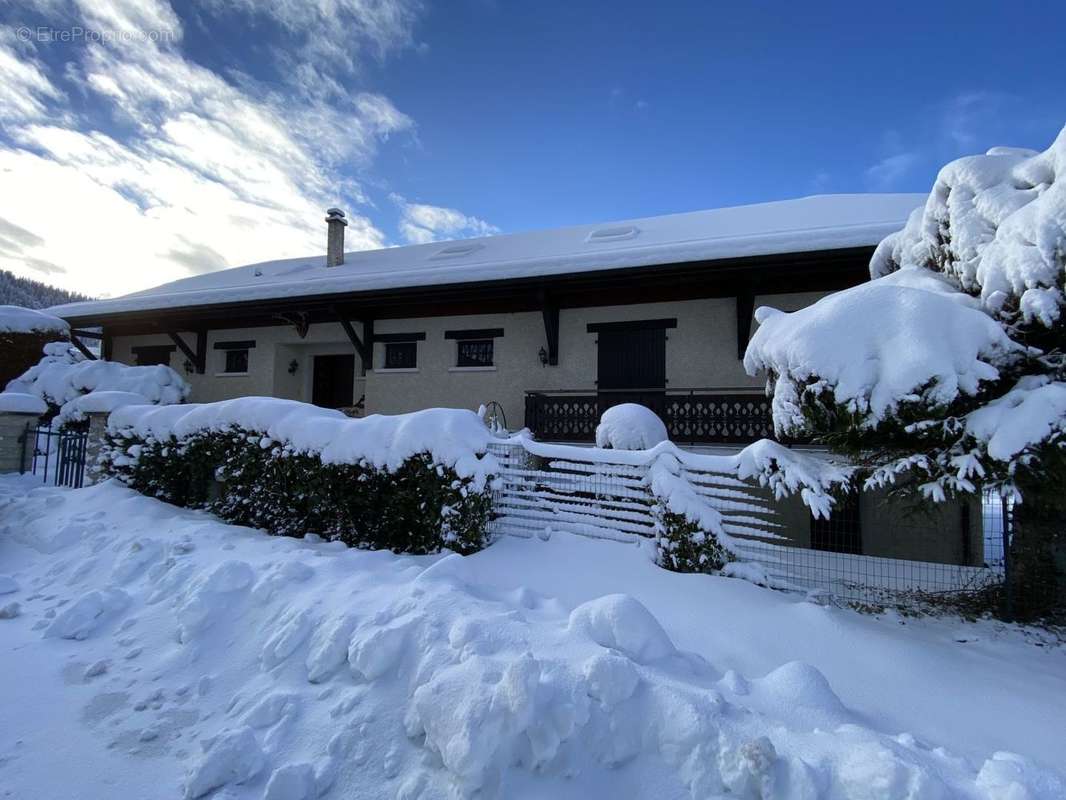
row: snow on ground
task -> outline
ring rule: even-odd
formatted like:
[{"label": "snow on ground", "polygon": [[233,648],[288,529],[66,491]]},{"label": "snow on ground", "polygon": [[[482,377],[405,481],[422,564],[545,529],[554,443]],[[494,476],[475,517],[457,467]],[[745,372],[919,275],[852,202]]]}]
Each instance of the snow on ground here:
[{"label": "snow on ground", "polygon": [[1064,796],[1066,760],[1066,651],[1007,625],[865,616],[808,602],[734,579],[667,573],[651,564],[647,548],[556,534],[546,540],[505,538],[475,556],[406,556],[351,550],[321,541],[270,537],[144,497],[111,483],[79,490],[40,487],[24,477],[0,477],[0,770],[0,796],[31,798],[193,797],[212,793],[215,798],[439,798],[468,795],[515,798],[682,797],[1047,798]]}]

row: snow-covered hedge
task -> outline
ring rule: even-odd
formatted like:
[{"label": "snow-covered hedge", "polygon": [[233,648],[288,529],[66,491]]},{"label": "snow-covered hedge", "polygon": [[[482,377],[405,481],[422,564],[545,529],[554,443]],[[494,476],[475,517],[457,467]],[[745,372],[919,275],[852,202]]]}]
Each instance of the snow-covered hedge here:
[{"label": "snow-covered hedge", "polygon": [[[165,405],[182,403],[189,394],[190,386],[172,369],[166,366],[131,366],[118,362],[86,359],[80,352],[65,342],[55,342],[45,345],[41,361],[7,384],[5,391],[36,396],[57,410],[61,422],[76,420],[91,410],[109,411],[123,404],[132,403]],[[86,396],[106,392],[106,397],[90,401]]]},{"label": "snow-covered hedge", "polygon": [[313,533],[354,546],[412,553],[436,552],[445,547],[460,552],[472,552],[484,546],[491,505],[491,486],[497,463],[486,451],[491,434],[473,411],[432,409],[410,414],[350,419],[339,412],[276,398],[249,397],[209,404],[162,407],[124,406],[111,414],[100,468],[138,491],[184,507],[205,508],[231,522],[262,528],[277,534],[297,536]]}]

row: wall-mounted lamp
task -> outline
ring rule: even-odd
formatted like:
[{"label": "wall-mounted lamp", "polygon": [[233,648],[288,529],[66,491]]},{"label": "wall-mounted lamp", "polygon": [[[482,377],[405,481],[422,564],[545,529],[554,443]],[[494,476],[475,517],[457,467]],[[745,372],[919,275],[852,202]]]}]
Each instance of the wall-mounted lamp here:
[{"label": "wall-mounted lamp", "polygon": [[288,366],[288,373],[291,375],[296,375],[299,365],[298,361],[296,359],[292,359]]},{"label": "wall-mounted lamp", "polygon": [[183,368],[186,374],[191,375],[194,371],[194,366],[190,360],[186,359],[183,364]]},{"label": "wall-mounted lamp", "polygon": [[538,354],[539,360],[542,366],[542,367],[546,367],[548,363],[549,357],[548,353],[544,347],[540,347]]}]

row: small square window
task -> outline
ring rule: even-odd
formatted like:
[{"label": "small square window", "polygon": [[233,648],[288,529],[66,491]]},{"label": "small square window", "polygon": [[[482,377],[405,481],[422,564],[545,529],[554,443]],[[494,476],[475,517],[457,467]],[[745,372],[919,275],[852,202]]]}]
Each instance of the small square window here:
[{"label": "small square window", "polygon": [[384,359],[384,369],[412,369],[417,367],[417,342],[390,342],[385,344]]},{"label": "small square window", "polygon": [[225,351],[225,356],[224,373],[247,373],[249,365],[249,351],[246,349],[230,349]]},{"label": "small square window", "polygon": [[493,366],[493,348],[494,342],[491,338],[484,340],[459,340],[458,347],[457,367],[488,367]]},{"label": "small square window", "polygon": [[159,346],[145,346],[133,349],[137,366],[165,365],[169,366],[170,360],[170,355],[174,348],[170,346],[163,345]]}]

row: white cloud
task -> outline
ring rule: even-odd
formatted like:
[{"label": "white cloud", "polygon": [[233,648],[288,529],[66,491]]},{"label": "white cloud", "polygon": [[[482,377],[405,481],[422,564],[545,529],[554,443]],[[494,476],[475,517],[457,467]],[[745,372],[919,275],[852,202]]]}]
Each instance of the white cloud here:
[{"label": "white cloud", "polygon": [[47,100],[61,100],[62,94],[47,78],[32,60],[32,49],[26,44],[20,46],[11,30],[0,30],[0,120],[17,121],[40,119],[45,113]]},{"label": "white cloud", "polygon": [[499,228],[479,218],[466,215],[456,209],[419,203],[410,203],[398,196],[393,196],[394,201],[400,206],[402,214],[399,226],[401,232],[408,242],[417,244],[449,239],[467,238],[493,235],[500,232]]},{"label": "white cloud", "polygon": [[201,0],[215,15],[239,12],[252,19],[273,22],[287,34],[285,48],[274,48],[273,55],[285,67],[279,71],[281,76],[306,97],[320,98],[343,95],[343,89],[333,75],[356,73],[366,57],[382,60],[389,54],[415,45],[412,30],[422,6],[421,0]]},{"label": "white cloud", "polygon": [[868,180],[876,187],[882,189],[889,189],[896,185],[898,181],[906,175],[918,161],[918,154],[911,152],[902,152],[883,158],[868,168],[865,173]]},{"label": "white cloud", "polygon": [[[94,30],[130,32],[169,30],[176,38],[157,41],[137,36],[118,42],[94,41],[72,51],[72,60],[51,74],[31,50],[16,52],[13,41],[0,39],[0,123],[5,125],[12,144],[0,144],[0,221],[28,235],[0,240],[0,266],[20,273],[49,271],[66,287],[97,295],[119,294],[227,265],[313,253],[324,249],[323,209],[334,204],[354,205],[364,199],[361,187],[351,179],[338,180],[339,167],[365,167],[373,161],[380,142],[392,134],[413,129],[413,122],[383,96],[365,92],[332,99],[286,96],[246,80],[240,86],[187,59],[180,49],[181,23],[168,4],[151,0],[79,0],[76,22]],[[108,110],[136,132],[119,140],[72,120],[59,79],[73,82],[98,109]],[[385,236],[366,216],[349,212],[348,245],[352,249],[385,246]],[[390,17],[376,1],[363,27],[368,36],[398,39],[406,17]],[[276,2],[270,10],[280,16],[295,13],[295,4]],[[337,4],[322,0],[313,4],[317,14]],[[345,19],[351,22],[359,4],[347,3]]]}]

